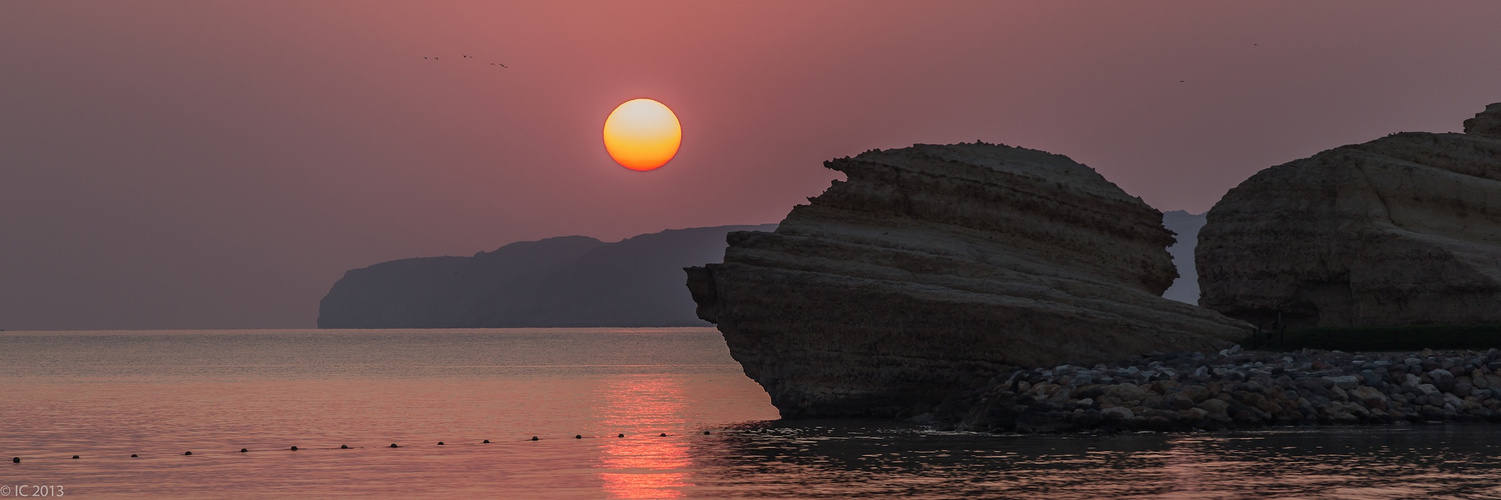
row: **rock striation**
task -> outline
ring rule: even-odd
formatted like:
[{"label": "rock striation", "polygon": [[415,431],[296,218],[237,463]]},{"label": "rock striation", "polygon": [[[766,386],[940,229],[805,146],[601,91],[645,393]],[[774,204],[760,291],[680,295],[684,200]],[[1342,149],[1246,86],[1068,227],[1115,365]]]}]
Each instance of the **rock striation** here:
[{"label": "rock striation", "polygon": [[849,177],[791,211],[774,232],[730,232],[723,263],[686,269],[698,316],[716,324],[747,375],[765,388],[784,417],[856,416],[899,417],[924,412],[956,389],[967,388],[1011,367],[1101,362],[1131,354],[1158,351],[1219,350],[1248,335],[1250,326],[1210,311],[1160,297],[1177,275],[1166,249],[1175,239],[1162,225],[1162,213],[1125,193],[1090,168],[1060,155],[1013,147],[978,143],[872,151],[824,163]]},{"label": "rock striation", "polygon": [[1465,124],[1466,133],[1398,133],[1366,143],[1340,147],[1259,172],[1229,192],[1208,213],[1195,253],[1201,291],[1200,305],[1252,322],[1273,322],[1279,315],[1286,326],[1382,326],[1428,324],[1501,324],[1501,237],[1501,104],[1494,104]]}]

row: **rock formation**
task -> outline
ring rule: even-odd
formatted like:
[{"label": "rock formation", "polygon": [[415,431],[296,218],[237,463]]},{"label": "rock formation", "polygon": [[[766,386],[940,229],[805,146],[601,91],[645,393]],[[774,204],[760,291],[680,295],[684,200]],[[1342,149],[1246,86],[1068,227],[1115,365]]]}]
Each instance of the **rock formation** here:
[{"label": "rock formation", "polygon": [[1160,296],[1177,275],[1165,249],[1175,238],[1161,225],[1162,214],[1122,191],[1090,168],[1062,156],[1032,150],[977,143],[874,151],[824,164],[848,176],[805,205],[796,206],[774,232],[731,232],[723,263],[688,269],[688,283],[700,317],[716,323],[747,375],[763,385],[784,417],[847,416],[893,417],[925,411],[955,389],[968,387],[1007,367],[1097,362],[1148,351],[1220,349],[1249,334],[1249,325]]},{"label": "rock formation", "polygon": [[1465,120],[1464,125],[1464,130],[1466,134],[1496,138],[1501,136],[1501,103],[1494,103],[1489,105],[1486,109],[1472,118]]},{"label": "rock formation", "polygon": [[433,328],[639,326],[705,326],[693,313],[693,302],[681,283],[681,267],[724,255],[725,234],[733,230],[774,229],[774,225],[678,229],[634,237],[610,244],[593,238],[572,236],[509,244],[492,252],[481,252],[471,257],[435,257],[398,260],[348,271],[321,301],[318,322],[319,328]]},{"label": "rock formation", "polygon": [[1359,145],[1343,146],[1259,172],[1229,192],[1208,212],[1196,252],[1203,306],[1249,321],[1271,321],[1280,316],[1289,327],[1501,323],[1501,164],[1501,104],[1493,104],[1465,124],[1466,133],[1399,133]]}]

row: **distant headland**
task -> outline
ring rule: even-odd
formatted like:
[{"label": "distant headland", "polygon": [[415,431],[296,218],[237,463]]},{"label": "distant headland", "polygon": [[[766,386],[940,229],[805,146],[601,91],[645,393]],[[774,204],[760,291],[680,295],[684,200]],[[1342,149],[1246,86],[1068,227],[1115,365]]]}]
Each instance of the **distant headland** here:
[{"label": "distant headland", "polygon": [[682,285],[681,268],[722,258],[726,234],[735,230],[774,230],[776,225],[738,225],[668,230],[609,243],[585,236],[569,236],[514,243],[469,257],[431,257],[396,260],[346,272],[320,302],[318,328],[470,328],[493,327],[639,327],[708,326],[694,315],[692,298]]}]

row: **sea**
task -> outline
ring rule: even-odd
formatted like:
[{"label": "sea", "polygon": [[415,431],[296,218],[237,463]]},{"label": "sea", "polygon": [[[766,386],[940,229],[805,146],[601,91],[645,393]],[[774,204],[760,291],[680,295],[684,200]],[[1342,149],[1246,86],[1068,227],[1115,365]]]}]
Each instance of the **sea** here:
[{"label": "sea", "polygon": [[160,498],[378,497],[401,498],[1261,498],[1501,498],[1501,426],[1470,424],[1278,429],[1250,432],[1139,433],[1104,435],[1001,435],[940,431],[919,426],[856,420],[780,420],[766,393],[743,373],[713,328],[635,329],[302,330],[0,332],[0,497]]}]

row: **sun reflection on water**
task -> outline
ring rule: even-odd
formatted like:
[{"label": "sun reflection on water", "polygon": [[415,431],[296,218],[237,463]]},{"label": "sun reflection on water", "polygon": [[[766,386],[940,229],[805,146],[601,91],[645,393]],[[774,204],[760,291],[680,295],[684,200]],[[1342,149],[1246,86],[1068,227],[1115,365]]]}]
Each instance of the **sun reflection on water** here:
[{"label": "sun reflection on water", "polygon": [[597,464],[604,491],[612,498],[636,499],[645,498],[676,498],[684,495],[683,489],[692,487],[687,470],[692,465],[687,444],[678,436],[660,436],[670,430],[682,430],[686,422],[683,412],[686,406],[684,391],[678,380],[647,376],[627,376],[610,381],[603,391],[602,425],[606,428],[624,429],[630,438],[607,437]]}]

